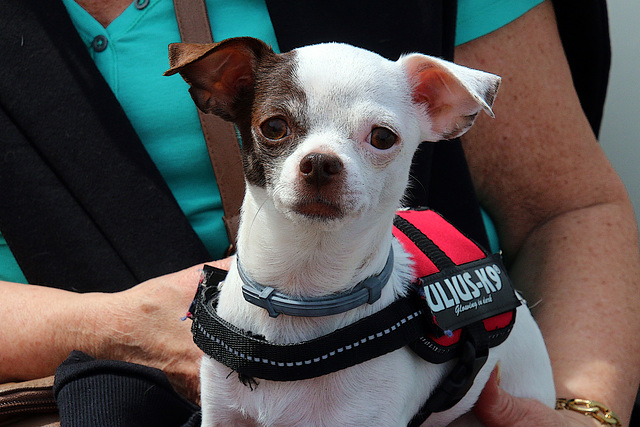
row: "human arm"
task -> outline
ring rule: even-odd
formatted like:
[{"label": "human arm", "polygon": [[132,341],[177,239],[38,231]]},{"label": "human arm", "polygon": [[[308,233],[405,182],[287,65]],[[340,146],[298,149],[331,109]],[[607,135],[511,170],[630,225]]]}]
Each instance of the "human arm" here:
[{"label": "human arm", "polygon": [[571,83],[571,77],[557,32],[551,3],[547,1],[504,28],[456,48],[456,62],[502,75],[503,83],[494,107],[496,120],[481,117],[463,139],[471,174],[481,202],[495,221],[513,280],[531,303],[542,301],[533,311],[545,338],[552,362],[558,396],[587,398],[605,403],[628,422],[640,375],[638,340],[632,339],[640,322],[640,312],[633,306],[640,269],[637,232],[633,212],[624,187],[603,153],[585,118]]},{"label": "human arm", "polygon": [[[0,282],[0,322],[2,329],[0,336],[0,382],[31,379],[51,375],[72,350],[81,350],[96,358],[123,360],[155,367],[164,370],[178,392],[197,402],[199,387],[199,364],[202,353],[193,342],[190,330],[190,322],[181,322],[194,296],[202,266],[198,265],[181,271],[149,280],[125,291],[113,294],[99,293],[80,294],[47,287],[4,282]],[[229,258],[209,264],[228,269]]]},{"label": "human arm", "polygon": [[601,425],[598,421],[577,412],[569,411],[553,411],[540,402],[533,399],[519,398],[512,396],[499,387],[500,381],[499,368],[495,368],[487,382],[474,408],[474,412],[476,416],[484,426],[493,427],[522,427],[529,426],[533,427],[554,426],[577,426],[592,427]]}]

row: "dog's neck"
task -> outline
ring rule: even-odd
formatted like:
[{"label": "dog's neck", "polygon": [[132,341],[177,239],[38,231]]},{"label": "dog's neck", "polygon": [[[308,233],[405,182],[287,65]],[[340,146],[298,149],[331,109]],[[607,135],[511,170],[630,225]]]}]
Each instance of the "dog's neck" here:
[{"label": "dog's neck", "polygon": [[392,238],[391,232],[393,215],[388,215],[389,221],[374,218],[369,222],[347,220],[315,226],[291,220],[277,211],[262,190],[254,191],[248,189],[245,199],[238,239],[238,254],[246,271],[259,283],[295,297],[317,297],[347,291],[361,281],[380,272],[384,266],[388,257]]}]

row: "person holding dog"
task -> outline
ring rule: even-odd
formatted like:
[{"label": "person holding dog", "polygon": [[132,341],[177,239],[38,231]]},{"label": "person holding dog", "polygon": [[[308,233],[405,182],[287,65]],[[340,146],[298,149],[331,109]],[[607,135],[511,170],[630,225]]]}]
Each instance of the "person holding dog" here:
[{"label": "person holding dog", "polygon": [[[510,265],[513,280],[531,302],[542,301],[534,311],[549,347],[559,397],[591,399],[607,403],[627,422],[638,383],[637,343],[630,339],[640,319],[628,295],[633,295],[639,264],[636,226],[625,189],[602,153],[577,99],[557,32],[552,4],[546,1],[496,30],[458,45],[455,54],[456,62],[502,75],[504,84],[495,107],[496,120],[481,118],[463,140],[467,161],[481,203],[495,222],[501,246]],[[200,352],[192,344],[188,324],[176,322],[176,313],[182,314],[194,295],[201,264],[183,269],[174,263],[139,285],[114,293],[97,292],[80,294],[43,286],[27,286],[4,246],[0,290],[0,319],[4,327],[0,339],[0,381],[33,378],[51,374],[74,348],[100,358],[127,360],[164,369],[179,391],[196,400]],[[570,411],[555,411],[502,394],[495,381],[489,383],[475,412],[488,425],[592,424],[590,419]],[[117,31],[119,17],[132,13],[129,0],[108,2],[80,2],[102,26]],[[122,106],[142,139],[144,127],[136,128],[144,118],[142,109],[135,102]],[[20,153],[7,144],[1,176],[5,186],[12,182],[7,165]],[[91,47],[95,62],[103,61],[98,55],[109,39],[94,37]],[[219,238],[206,249],[219,254],[228,243]],[[161,7],[151,2],[135,1],[142,10]],[[151,93],[148,103],[170,104],[170,100],[158,102],[159,93]],[[64,2],[72,15],[81,13],[74,2]],[[68,240],[85,252],[92,252],[76,238]],[[589,324],[595,318],[599,319],[597,328],[576,327]],[[103,253],[95,253],[95,263],[106,262]],[[5,211],[0,216],[0,231],[6,222]],[[95,292],[117,289],[84,288]],[[76,22],[76,30],[91,32]],[[225,259],[213,263],[224,268]],[[179,189],[169,188],[178,199]],[[115,78],[103,70],[106,79]],[[154,147],[146,147],[152,157]],[[31,42],[26,33],[23,43]],[[606,352],[599,346],[608,343]],[[72,236],[58,235],[61,240]]]}]

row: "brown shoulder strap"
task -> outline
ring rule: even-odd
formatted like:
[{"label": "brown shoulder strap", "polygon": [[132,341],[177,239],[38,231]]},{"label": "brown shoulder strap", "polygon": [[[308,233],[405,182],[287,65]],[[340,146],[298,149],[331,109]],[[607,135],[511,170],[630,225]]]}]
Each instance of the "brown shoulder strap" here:
[{"label": "brown shoulder strap", "polygon": [[[224,211],[223,219],[231,246],[235,246],[241,203],[244,197],[245,185],[239,143],[234,125],[212,114],[205,114],[198,110],[201,125],[220,193]],[[206,7],[204,0],[174,0],[174,4],[177,21],[182,41],[194,43],[212,43],[213,39]]]}]

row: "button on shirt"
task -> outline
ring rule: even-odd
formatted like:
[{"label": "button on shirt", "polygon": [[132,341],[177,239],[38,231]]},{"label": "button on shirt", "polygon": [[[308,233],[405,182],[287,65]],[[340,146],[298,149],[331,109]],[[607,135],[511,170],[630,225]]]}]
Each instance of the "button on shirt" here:
[{"label": "button on shirt", "polygon": [[[179,75],[168,77],[161,76],[168,68],[168,44],[180,41],[172,0],[136,0],[119,16],[105,28],[73,0],[63,0],[73,22],[96,65],[114,93],[150,155],[194,229],[214,258],[220,257],[228,246],[226,234],[221,218],[223,213],[220,197],[201,130],[196,108],[188,92],[188,86]],[[239,1],[216,0],[207,2],[215,40],[242,35],[257,37],[277,48],[275,35],[263,0],[249,0]]]}]

